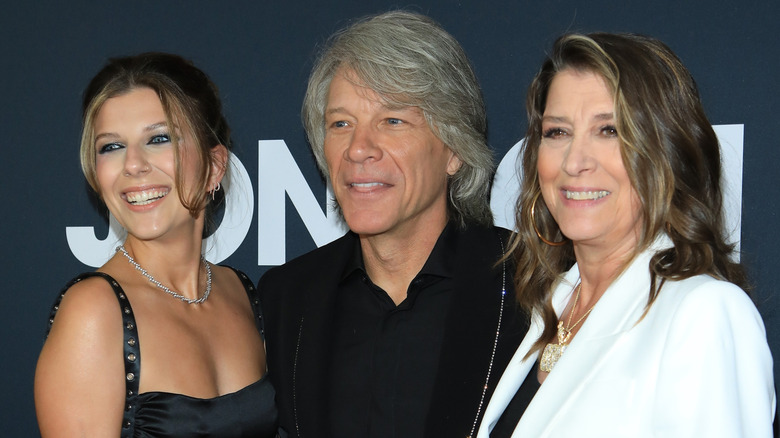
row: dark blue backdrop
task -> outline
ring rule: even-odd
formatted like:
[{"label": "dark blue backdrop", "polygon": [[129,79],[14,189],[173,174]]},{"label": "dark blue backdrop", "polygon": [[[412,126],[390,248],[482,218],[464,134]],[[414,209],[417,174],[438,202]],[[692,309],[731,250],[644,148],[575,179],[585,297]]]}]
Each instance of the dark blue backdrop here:
[{"label": "dark blue backdrop", "polygon": [[[696,77],[712,124],[744,124],[744,155],[742,251],[756,287],[755,299],[765,320],[773,353],[780,353],[776,275],[780,238],[774,229],[779,211],[780,185],[778,179],[778,113],[780,53],[776,22],[780,19],[780,4],[774,0],[747,2],[724,1],[682,2],[675,0],[645,1],[418,1],[414,3],[355,1],[305,3],[293,1],[177,1],[83,2],[5,2],[0,19],[2,157],[0,164],[2,219],[2,262],[3,294],[0,303],[0,373],[2,396],[0,415],[3,436],[37,436],[32,393],[33,373],[50,305],[60,286],[77,273],[92,269],[76,260],[65,239],[66,226],[92,225],[105,237],[106,223],[91,203],[78,164],[80,93],[87,82],[108,57],[150,50],[170,51],[184,55],[208,72],[220,87],[236,144],[236,154],[246,167],[257,193],[258,140],[283,138],[315,194],[324,202],[322,183],[311,158],[300,123],[299,110],[314,52],[327,36],[355,17],[402,6],[432,16],[461,41],[476,67],[488,106],[489,140],[499,160],[524,133],[524,91],[555,37],[565,31],[626,31],[649,34],[665,41],[676,51]],[[267,267],[257,265],[258,232],[255,219],[241,247],[225,261],[258,278]],[[287,258],[292,257],[315,247],[303,224],[288,201],[287,216]]]}]

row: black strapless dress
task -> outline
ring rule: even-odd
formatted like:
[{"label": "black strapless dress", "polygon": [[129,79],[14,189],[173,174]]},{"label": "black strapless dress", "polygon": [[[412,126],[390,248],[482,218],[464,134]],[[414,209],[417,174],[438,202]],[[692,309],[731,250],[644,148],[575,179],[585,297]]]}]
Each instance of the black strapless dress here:
[{"label": "black strapless dress", "polygon": [[[138,383],[140,375],[140,350],[135,320],[132,309],[120,285],[110,276],[103,273],[94,272],[82,274],[72,280],[65,286],[54,304],[49,321],[49,329],[53,322],[61,300],[67,290],[74,284],[86,278],[98,276],[105,279],[112,287],[120,303],[124,327],[124,347],[126,382],[126,405],[120,437],[208,437],[231,438],[271,438],[277,436],[277,412],[274,402],[275,392],[266,373],[260,380],[232,393],[209,399],[200,399],[180,394],[153,392],[138,394]],[[258,293],[244,272],[231,268],[235,271],[245,288],[254,312],[258,329],[262,335],[262,315],[260,310]]]}]

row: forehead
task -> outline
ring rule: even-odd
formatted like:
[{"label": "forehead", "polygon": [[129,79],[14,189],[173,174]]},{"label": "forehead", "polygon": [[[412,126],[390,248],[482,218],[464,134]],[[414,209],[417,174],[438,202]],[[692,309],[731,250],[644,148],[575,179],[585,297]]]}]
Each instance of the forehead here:
[{"label": "forehead", "polygon": [[332,106],[341,100],[357,97],[388,109],[395,110],[408,110],[423,113],[422,109],[414,103],[410,96],[404,94],[400,89],[402,87],[385,86],[382,82],[363,78],[352,69],[343,65],[336,70],[330,82],[326,100],[326,106]]},{"label": "forehead", "polygon": [[156,124],[160,118],[165,119],[165,113],[160,100],[155,91],[149,88],[134,88],[127,92],[107,99],[98,110],[95,119],[95,128],[98,130],[107,125],[113,125],[122,124],[149,119],[154,119]]},{"label": "forehead", "polygon": [[591,108],[599,110],[612,111],[613,105],[613,96],[604,78],[599,74],[585,70],[564,69],[556,74],[553,78],[548,89],[545,110],[545,114],[551,111],[570,108],[575,106]]},{"label": "forehead", "polygon": [[366,100],[379,105],[385,105],[387,100],[376,91],[365,84],[353,70],[341,66],[334,74],[329,84],[326,102],[327,107],[337,106],[343,101],[349,99],[358,98]]}]

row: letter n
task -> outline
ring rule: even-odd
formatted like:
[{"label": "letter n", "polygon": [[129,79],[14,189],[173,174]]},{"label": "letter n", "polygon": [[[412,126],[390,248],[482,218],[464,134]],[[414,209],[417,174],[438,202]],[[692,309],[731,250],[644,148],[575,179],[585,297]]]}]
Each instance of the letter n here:
[{"label": "letter n", "polygon": [[343,235],[346,230],[345,226],[332,205],[332,191],[326,187],[327,205],[327,212],[324,212],[289,150],[284,140],[260,140],[258,144],[258,265],[265,266],[279,265],[286,261],[286,241],[285,226],[286,222],[285,201],[288,196],[311,236],[317,246],[322,246]]}]

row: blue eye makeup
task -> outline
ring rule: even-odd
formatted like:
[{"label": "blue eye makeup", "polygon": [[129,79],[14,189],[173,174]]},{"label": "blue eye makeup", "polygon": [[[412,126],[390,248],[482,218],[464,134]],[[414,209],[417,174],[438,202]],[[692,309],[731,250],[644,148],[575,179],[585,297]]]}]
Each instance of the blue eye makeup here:
[{"label": "blue eye makeup", "polygon": [[103,154],[107,153],[124,148],[123,144],[118,143],[114,142],[112,143],[108,143],[104,145],[99,147],[98,152],[98,154]]},{"label": "blue eye makeup", "polygon": [[170,140],[170,136],[167,134],[160,134],[152,136],[148,142],[148,144],[159,144],[168,143],[172,140]]}]

